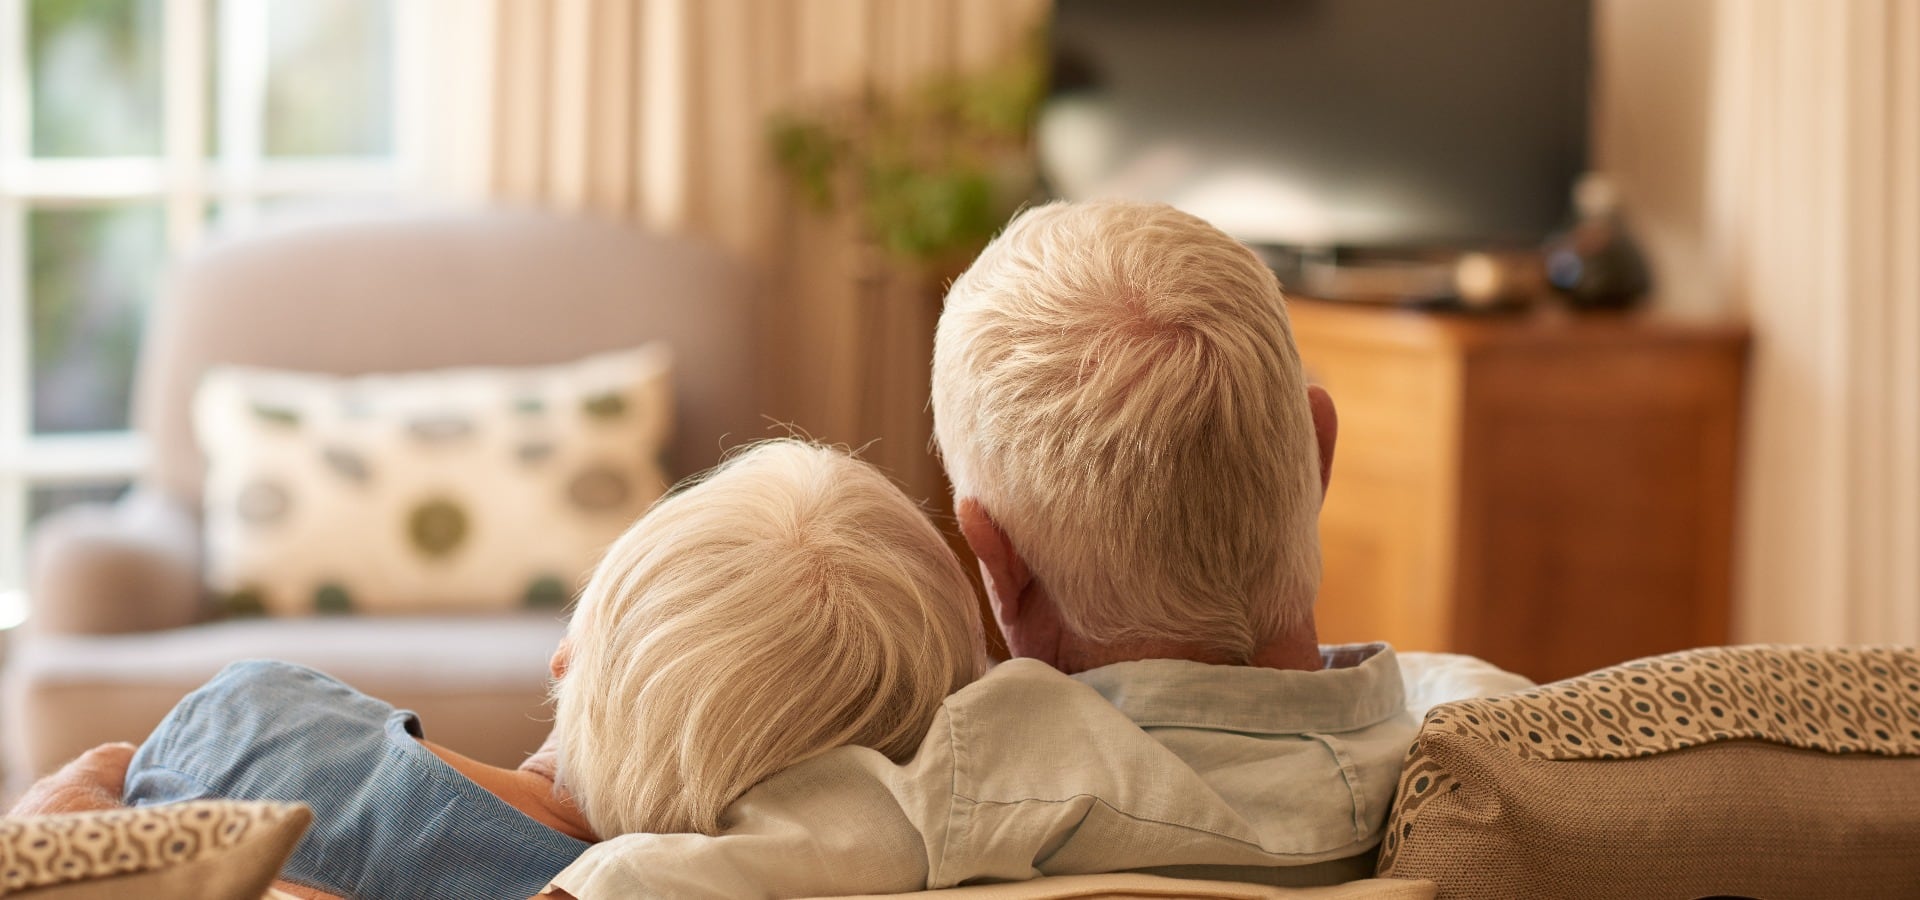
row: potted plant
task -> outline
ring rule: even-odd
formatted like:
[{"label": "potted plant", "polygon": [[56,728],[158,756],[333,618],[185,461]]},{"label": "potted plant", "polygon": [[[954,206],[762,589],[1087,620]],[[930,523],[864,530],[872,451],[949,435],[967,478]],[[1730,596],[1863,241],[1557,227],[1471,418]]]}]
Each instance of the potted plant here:
[{"label": "potted plant", "polygon": [[936,78],[910,91],[888,95],[869,88],[856,97],[803,111],[790,111],[774,117],[767,134],[775,161],[808,206],[819,212],[850,211],[859,221],[864,237],[893,262],[902,263],[935,284],[958,273],[1017,208],[1037,194],[1031,141],[1033,121],[1045,87],[1043,56],[1038,39],[997,64],[974,72]]}]

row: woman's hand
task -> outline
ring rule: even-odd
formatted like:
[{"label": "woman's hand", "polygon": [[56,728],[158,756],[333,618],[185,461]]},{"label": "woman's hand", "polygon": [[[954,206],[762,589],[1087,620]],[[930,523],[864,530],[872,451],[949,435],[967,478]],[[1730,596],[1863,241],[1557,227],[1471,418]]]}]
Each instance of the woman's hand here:
[{"label": "woman's hand", "polygon": [[126,775],[136,748],[132,743],[106,743],[87,751],[54,773],[38,781],[25,793],[8,814],[15,817],[84,812],[121,808]]}]

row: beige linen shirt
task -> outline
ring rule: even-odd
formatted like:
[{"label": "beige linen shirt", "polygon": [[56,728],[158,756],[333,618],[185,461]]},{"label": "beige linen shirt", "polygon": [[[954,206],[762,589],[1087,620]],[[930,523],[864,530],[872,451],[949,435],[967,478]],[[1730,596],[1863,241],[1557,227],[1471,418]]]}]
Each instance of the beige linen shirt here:
[{"label": "beige linen shirt", "polygon": [[1069,677],[1038,661],[1014,659],[948,698],[916,756],[903,766],[868,748],[841,747],[768,778],[730,807],[721,836],[628,834],[596,845],[552,881],[581,900],[636,897],[766,898],[912,891],[978,882],[1128,870],[1286,884],[1319,883],[1366,876],[1418,717],[1436,701],[1526,688],[1528,681],[1467,657],[1415,654],[1410,691],[1395,653],[1382,644],[1323,647],[1326,668],[1312,672],[1155,660],[1121,663]]}]

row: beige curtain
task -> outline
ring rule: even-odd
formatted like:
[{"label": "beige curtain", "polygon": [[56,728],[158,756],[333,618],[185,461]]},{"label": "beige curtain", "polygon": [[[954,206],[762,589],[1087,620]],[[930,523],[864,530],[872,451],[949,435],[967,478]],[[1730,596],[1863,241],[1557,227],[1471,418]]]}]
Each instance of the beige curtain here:
[{"label": "beige curtain", "polygon": [[926,387],[937,296],[866,247],[845,216],[829,221],[801,208],[767,159],[765,133],[769,115],[798,103],[818,102],[868,89],[897,90],[938,74],[986,63],[1014,50],[1046,14],[1045,0],[439,0],[434,31],[432,168],[447,186],[463,194],[605,216],[712,239],[760,267],[769,289],[757,341],[767,361],[762,395],[769,415],[819,438],[863,447],[922,499],[938,491],[938,466],[928,451]]},{"label": "beige curtain", "polygon": [[1754,328],[1741,511],[1736,636],[1739,640],[1920,643],[1920,4],[1901,0],[1722,0],[1683,4],[1660,0],[1602,0],[1596,6],[1598,47],[1596,148],[1601,166],[1618,175],[1663,278],[1662,302],[1673,311],[1743,315]]},{"label": "beige curtain", "polygon": [[1741,632],[1750,638],[1793,641],[1920,642],[1920,4],[1899,0],[1804,3],[1797,0],[1723,0],[1718,7],[1720,25],[1707,199],[1712,251],[1731,294],[1751,318],[1758,338],[1750,392]]}]

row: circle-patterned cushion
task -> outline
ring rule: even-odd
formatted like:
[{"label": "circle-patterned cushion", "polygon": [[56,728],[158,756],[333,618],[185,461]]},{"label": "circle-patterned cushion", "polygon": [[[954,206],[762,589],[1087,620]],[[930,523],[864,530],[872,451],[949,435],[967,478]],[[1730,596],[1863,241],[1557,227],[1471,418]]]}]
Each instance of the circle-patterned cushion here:
[{"label": "circle-patterned cushion", "polygon": [[350,377],[233,367],[210,371],[195,398],[195,428],[209,467],[205,502],[209,579],[230,615],[322,615],[562,608],[603,549],[665,489],[658,460],[670,422],[669,356],[663,345],[648,346],[556,366],[464,369]]}]

